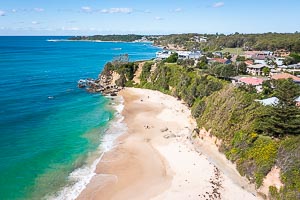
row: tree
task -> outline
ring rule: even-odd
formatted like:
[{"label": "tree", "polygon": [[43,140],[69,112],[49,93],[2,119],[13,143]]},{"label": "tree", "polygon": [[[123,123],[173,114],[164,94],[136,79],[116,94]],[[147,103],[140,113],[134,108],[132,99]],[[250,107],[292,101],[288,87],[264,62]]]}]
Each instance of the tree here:
[{"label": "tree", "polygon": [[233,57],[231,55],[230,52],[225,52],[223,56],[225,58],[229,60]]},{"label": "tree", "polygon": [[245,62],[241,62],[237,64],[237,74],[242,74],[243,75],[247,74],[247,64],[246,66]]},{"label": "tree", "polygon": [[166,57],[165,62],[170,63],[176,63],[178,59],[178,53],[175,53],[171,54],[167,59]]},{"label": "tree", "polygon": [[295,59],[292,57],[286,57],[283,62],[284,65],[287,65],[296,64]]},{"label": "tree", "polygon": [[185,67],[189,67],[190,65],[190,67],[194,66],[195,62],[195,60],[191,59],[183,59],[185,60],[181,59],[178,59],[177,62],[177,64]]},{"label": "tree", "polygon": [[265,134],[277,137],[281,137],[286,134],[300,135],[300,109],[296,106],[295,102],[295,98],[297,98],[300,94],[300,86],[294,83],[292,79],[285,79],[279,80],[274,82],[275,89],[274,94],[279,100],[277,104],[273,106],[268,106],[261,115],[258,121],[258,131],[265,133]]},{"label": "tree", "polygon": [[200,57],[196,67],[200,69],[207,69],[208,60],[206,56],[201,56],[203,57]]},{"label": "tree", "polygon": [[290,57],[293,58],[295,63],[299,63],[300,61],[300,55],[296,53],[292,53],[291,52]]},{"label": "tree", "polygon": [[266,67],[265,66],[262,70],[262,71],[264,75],[264,76],[268,76],[270,72],[270,68]]},{"label": "tree", "polygon": [[214,56],[212,52],[207,52],[206,55],[206,57],[213,58]]},{"label": "tree", "polygon": [[245,61],[246,60],[244,56],[242,56],[238,55],[236,59],[236,61]]},{"label": "tree", "polygon": [[273,91],[271,81],[269,80],[267,80],[263,82],[262,85],[262,94],[265,96],[269,96],[271,95]]},{"label": "tree", "polygon": [[231,64],[221,64],[215,63],[217,64],[214,64],[210,67],[209,72],[211,74],[217,77],[224,78],[226,79],[232,76],[235,76],[236,74],[236,70],[235,66],[234,66]]}]

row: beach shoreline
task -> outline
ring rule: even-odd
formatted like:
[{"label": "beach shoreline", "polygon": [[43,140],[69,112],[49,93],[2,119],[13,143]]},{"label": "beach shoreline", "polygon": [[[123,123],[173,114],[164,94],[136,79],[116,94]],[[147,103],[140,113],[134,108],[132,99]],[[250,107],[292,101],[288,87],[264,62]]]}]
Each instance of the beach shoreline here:
[{"label": "beach shoreline", "polygon": [[[96,168],[95,175],[90,182],[77,199],[153,199],[157,200],[168,199],[260,199],[253,192],[242,189],[248,186],[237,181],[231,181],[232,176],[223,172],[222,166],[216,165],[211,160],[207,152],[196,149],[194,144],[192,144],[191,134],[196,125],[195,121],[191,116],[190,110],[181,102],[172,97],[159,92],[150,90],[133,88],[126,88],[119,93],[124,99],[124,109],[122,113],[127,127],[127,132],[119,137],[115,142],[115,148],[105,153]],[[218,156],[212,160],[218,159],[219,152],[212,152]],[[233,166],[226,166],[225,172]]]}]

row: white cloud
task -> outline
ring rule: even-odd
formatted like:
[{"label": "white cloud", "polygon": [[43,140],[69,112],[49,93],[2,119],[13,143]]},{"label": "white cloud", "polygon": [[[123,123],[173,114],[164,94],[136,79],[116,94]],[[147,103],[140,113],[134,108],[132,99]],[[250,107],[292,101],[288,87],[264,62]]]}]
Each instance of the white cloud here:
[{"label": "white cloud", "polygon": [[176,12],[182,12],[183,11],[182,8],[177,8],[172,11]]},{"label": "white cloud", "polygon": [[40,23],[36,21],[32,21],[31,23],[35,25],[40,24]]},{"label": "white cloud", "polygon": [[85,12],[91,12],[92,10],[92,8],[88,6],[85,6],[81,7],[81,10]]},{"label": "white cloud", "polygon": [[18,11],[16,9],[12,9],[11,12],[16,13]]},{"label": "white cloud", "polygon": [[156,19],[154,20],[163,20],[163,18],[158,16],[154,18]]},{"label": "white cloud", "polygon": [[5,16],[6,12],[5,14],[5,11],[0,10],[0,16]]},{"label": "white cloud", "polygon": [[39,12],[43,12],[45,10],[42,8],[34,8],[34,11]]},{"label": "white cloud", "polygon": [[133,12],[133,9],[131,8],[112,8],[108,9],[103,9],[99,11],[102,13],[111,13],[109,14],[114,13],[120,13],[129,14]]},{"label": "white cloud", "polygon": [[144,13],[150,13],[152,12],[148,9],[144,10]]},{"label": "white cloud", "polygon": [[224,2],[217,2],[215,3],[214,3],[212,7],[216,8],[223,7],[225,5]]}]

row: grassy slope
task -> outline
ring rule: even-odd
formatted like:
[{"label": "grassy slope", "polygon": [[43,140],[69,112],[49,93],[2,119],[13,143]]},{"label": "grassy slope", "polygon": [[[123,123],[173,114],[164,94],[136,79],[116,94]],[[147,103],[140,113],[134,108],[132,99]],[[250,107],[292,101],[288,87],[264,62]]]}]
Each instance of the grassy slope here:
[{"label": "grassy slope", "polygon": [[225,48],[220,52],[224,53],[229,52],[231,54],[240,55],[244,55],[244,52],[242,48]]}]

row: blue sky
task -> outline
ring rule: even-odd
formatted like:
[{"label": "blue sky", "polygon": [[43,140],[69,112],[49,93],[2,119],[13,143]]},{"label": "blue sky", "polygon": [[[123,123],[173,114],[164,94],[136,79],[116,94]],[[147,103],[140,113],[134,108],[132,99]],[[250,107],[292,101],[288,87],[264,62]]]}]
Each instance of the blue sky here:
[{"label": "blue sky", "polygon": [[199,33],[214,33],[218,32],[227,34],[236,32],[245,33],[280,32],[291,32],[300,31],[300,11],[300,0],[199,0],[132,0],[128,1],[114,0],[0,0],[0,35],[82,35],[105,34],[126,34],[130,33],[141,34]]}]

